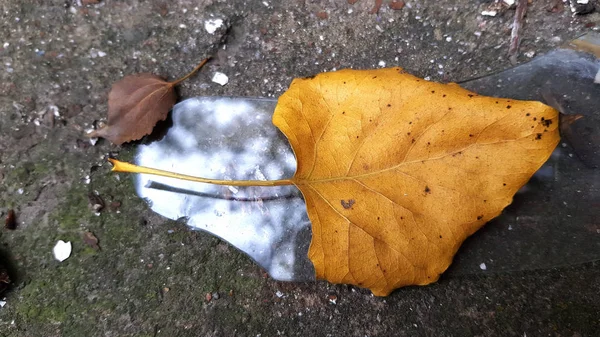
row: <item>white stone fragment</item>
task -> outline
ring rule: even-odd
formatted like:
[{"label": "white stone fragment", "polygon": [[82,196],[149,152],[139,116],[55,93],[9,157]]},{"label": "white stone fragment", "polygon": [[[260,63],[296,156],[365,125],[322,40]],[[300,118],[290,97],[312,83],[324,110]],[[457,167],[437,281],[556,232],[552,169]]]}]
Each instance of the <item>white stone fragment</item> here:
[{"label": "white stone fragment", "polygon": [[497,11],[492,10],[488,11],[489,10],[485,10],[480,13],[484,16],[489,16],[493,17],[497,15]]},{"label": "white stone fragment", "polygon": [[228,76],[223,73],[219,72],[215,72],[215,73],[212,78],[212,82],[214,82],[221,85],[222,86],[226,85],[228,82]]},{"label": "white stone fragment", "polygon": [[600,84],[600,69],[599,69],[595,77],[594,83]]},{"label": "white stone fragment", "polygon": [[68,258],[71,254],[72,248],[71,242],[65,242],[62,240],[58,240],[56,244],[53,249],[53,254],[56,260],[60,262],[62,262]]},{"label": "white stone fragment", "polygon": [[485,271],[486,269],[487,271],[487,267],[485,263],[481,263],[479,267],[480,267],[480,269]]},{"label": "white stone fragment", "polygon": [[380,67],[384,67],[386,66],[386,62],[382,60],[381,59],[378,63],[379,68]]},{"label": "white stone fragment", "polygon": [[515,0],[503,0],[503,1],[506,5],[510,7],[511,6],[515,4]]},{"label": "white stone fragment", "polygon": [[214,34],[218,28],[219,29],[223,24],[225,22],[221,19],[210,19],[206,21],[204,25],[205,30],[210,34]]}]

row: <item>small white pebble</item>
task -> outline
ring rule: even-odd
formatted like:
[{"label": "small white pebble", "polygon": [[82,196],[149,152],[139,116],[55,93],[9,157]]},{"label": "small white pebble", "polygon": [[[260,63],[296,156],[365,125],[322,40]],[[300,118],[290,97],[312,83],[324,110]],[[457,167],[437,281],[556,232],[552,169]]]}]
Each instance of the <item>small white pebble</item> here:
[{"label": "small white pebble", "polygon": [[452,37],[448,36],[447,38],[446,36],[446,41],[449,42],[453,41],[452,40]]},{"label": "small white pebble", "polygon": [[528,51],[524,53],[525,56],[529,58],[533,58],[535,54],[535,51]]},{"label": "small white pebble", "polygon": [[65,242],[59,239],[53,249],[53,254],[56,260],[60,262],[62,262],[68,258],[71,254],[72,249],[71,242]]},{"label": "small white pebble", "polygon": [[375,26],[376,30],[378,30],[380,32],[384,32],[384,30],[378,25]]},{"label": "small white pebble", "polygon": [[600,84],[600,67],[598,71],[596,74],[595,78],[594,83]]},{"label": "small white pebble", "polygon": [[102,51],[98,51],[97,54],[99,57],[105,57],[107,54],[106,53]]},{"label": "small white pebble", "polygon": [[219,84],[222,86],[226,85],[228,82],[228,76],[223,73],[219,72],[215,72],[215,73],[212,78],[212,82]]},{"label": "small white pebble", "polygon": [[486,10],[487,11],[483,11],[480,13],[484,16],[489,16],[493,17],[497,15],[497,12],[493,10],[488,11]]},{"label": "small white pebble", "polygon": [[503,0],[503,1],[506,5],[510,7],[511,6],[515,4],[515,0]]},{"label": "small white pebble", "polygon": [[577,3],[580,4],[588,4],[589,0],[577,0]]},{"label": "small white pebble", "polygon": [[275,295],[279,298],[285,297],[284,296],[284,295],[281,291],[277,290],[279,291],[276,291]]},{"label": "small white pebble", "polygon": [[6,301],[2,300],[0,300],[0,308],[2,308],[6,305]]},{"label": "small white pebble", "polygon": [[24,193],[24,189],[23,188],[19,188],[17,191],[18,194],[22,195]]},{"label": "small white pebble", "polygon": [[510,226],[509,224],[508,229],[508,230],[512,230],[513,229],[511,224]]},{"label": "small white pebble", "polygon": [[485,263],[481,263],[479,266],[481,270],[485,270],[483,271],[487,270],[486,264]]},{"label": "small white pebble", "polygon": [[379,68],[380,67],[384,67],[386,66],[386,62],[382,60],[381,59],[378,63]]},{"label": "small white pebble", "polygon": [[221,19],[210,19],[206,21],[204,25],[205,30],[210,34],[214,34],[218,28],[219,29],[223,24],[225,22]]},{"label": "small white pebble", "polygon": [[475,31],[474,34],[475,36],[480,37],[482,34],[482,32],[480,31]]},{"label": "small white pebble", "polygon": [[184,24],[180,24],[179,27],[179,28],[184,29],[188,27]]},{"label": "small white pebble", "polygon": [[5,48],[9,47],[10,44],[7,42],[6,41],[3,45],[3,48]]}]

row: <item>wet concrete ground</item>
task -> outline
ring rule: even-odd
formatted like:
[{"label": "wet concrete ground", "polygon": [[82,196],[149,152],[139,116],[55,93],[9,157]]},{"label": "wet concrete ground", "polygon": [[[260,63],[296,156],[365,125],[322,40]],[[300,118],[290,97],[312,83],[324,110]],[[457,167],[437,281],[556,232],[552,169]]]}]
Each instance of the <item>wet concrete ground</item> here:
[{"label": "wet concrete ground", "polygon": [[[400,289],[387,298],[375,298],[366,290],[323,282],[302,284],[271,281],[251,260],[216,238],[153,214],[135,194],[128,176],[110,174],[105,159],[107,153],[118,153],[119,159],[130,159],[136,144],[117,147],[102,140],[92,147],[83,132],[106,117],[107,96],[111,83],[132,72],[151,72],[173,79],[182,76],[208,55],[216,56],[203,70],[179,88],[181,97],[208,95],[279,96],[292,79],[334,69],[401,66],[414,74],[434,80],[457,81],[480,76],[510,67],[506,54],[514,10],[501,11],[494,18],[480,15],[490,4],[485,1],[408,1],[404,9],[392,10],[385,0],[377,14],[371,13],[376,1],[359,0],[352,5],[345,1],[99,1],[4,1],[0,5],[0,211],[4,218],[11,208],[17,212],[17,229],[0,231],[0,251],[14,282],[0,311],[0,335],[5,336],[375,336],[593,336],[600,327],[600,264],[592,263],[555,269],[502,273],[492,272],[443,279],[431,286]],[[574,17],[568,8],[549,12],[551,1],[533,1],[528,10],[519,61],[538,55],[600,25],[599,13]],[[52,248],[59,238],[73,243],[72,257],[61,263],[53,259]],[[94,190],[102,197],[105,207],[97,216],[92,208]],[[224,24],[211,35],[204,26],[209,19],[222,19]],[[82,237],[89,230],[99,239],[99,250],[85,243]],[[229,82],[223,86],[210,81],[216,71],[228,74]]]}]

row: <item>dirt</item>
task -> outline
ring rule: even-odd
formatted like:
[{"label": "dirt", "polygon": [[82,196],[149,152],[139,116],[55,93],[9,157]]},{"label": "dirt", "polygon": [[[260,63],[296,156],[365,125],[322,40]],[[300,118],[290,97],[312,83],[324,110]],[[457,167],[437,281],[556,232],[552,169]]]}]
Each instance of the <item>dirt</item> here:
[{"label": "dirt", "polygon": [[[213,54],[214,59],[178,89],[181,97],[216,95],[279,97],[293,79],[339,68],[370,68],[399,66],[416,75],[437,81],[459,81],[499,71],[510,66],[507,54],[514,9],[503,10],[494,17],[481,16],[490,1],[407,1],[401,10],[390,9],[386,0],[375,15],[370,13],[376,1],[261,1],[257,0],[143,1],[79,1],[5,0],[0,5],[0,208],[3,219],[11,208],[16,213],[16,230],[0,230],[0,257],[15,283],[4,295],[6,303],[0,310],[0,336],[405,336],[592,336],[600,329],[600,265],[596,262],[564,268],[444,278],[432,286],[404,288],[383,299],[358,288],[321,282],[303,284],[274,282],[246,256],[214,237],[153,214],[135,194],[130,177],[110,173],[106,158],[110,153],[122,160],[131,159],[136,143],[117,147],[101,139],[93,146],[84,132],[105,120],[109,86],[127,74],[148,71],[172,80],[190,71],[202,59]],[[527,55],[539,55],[600,25],[600,13],[573,16],[568,6],[557,11],[546,1],[534,1],[528,9],[518,62],[528,61]],[[62,263],[52,257],[52,248],[57,240],[72,241],[73,253]],[[223,19],[224,25],[211,34],[203,26],[208,19]],[[224,87],[210,81],[216,70],[226,74],[230,80]],[[87,196],[99,195],[107,206],[98,212]],[[93,232],[101,249],[88,246],[82,235]]]}]

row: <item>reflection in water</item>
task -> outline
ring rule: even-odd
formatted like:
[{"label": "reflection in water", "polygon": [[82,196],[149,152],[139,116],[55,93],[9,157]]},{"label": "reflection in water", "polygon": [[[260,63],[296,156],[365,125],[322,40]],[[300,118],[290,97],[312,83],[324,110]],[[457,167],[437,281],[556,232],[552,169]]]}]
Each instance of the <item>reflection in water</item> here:
[{"label": "reflection in water", "polygon": [[[314,271],[306,255],[310,238],[309,222],[300,192],[293,186],[267,187],[230,187],[196,183],[155,176],[140,175],[136,180],[138,194],[149,201],[154,211],[171,219],[187,218],[188,226],[207,231],[222,238],[249,255],[275,279],[286,280],[314,280]],[[173,126],[162,140],[140,147],[136,159],[137,164],[186,174],[221,179],[273,180],[292,176],[296,166],[295,158],[284,136],[271,124],[270,119],[276,103],[272,100],[224,98],[195,98],[182,101],[173,110]]]},{"label": "reflection in water", "polygon": [[[593,78],[600,67],[596,58],[571,50],[558,50],[529,63],[495,75],[463,83],[464,87],[482,94],[523,99],[541,100],[545,97],[555,97],[564,113],[578,113],[587,116],[573,125],[571,137],[559,146],[550,159],[515,197],[514,202],[499,217],[488,224],[465,243],[450,270],[450,274],[480,272],[479,265],[485,261],[488,271],[544,268],[595,260],[600,257],[600,171],[597,167],[600,126],[600,85],[593,84]],[[314,270],[307,256],[310,239],[310,226],[301,195],[294,186],[237,188],[196,183],[155,176],[137,175],[136,182],[138,194],[149,202],[154,211],[171,219],[187,218],[188,225],[217,235],[249,255],[275,279],[301,281],[314,279]],[[173,126],[162,140],[140,147],[136,159],[136,164],[180,173],[218,179],[234,179],[271,180],[291,177],[296,169],[294,156],[285,138],[270,122],[276,101],[267,99],[199,97],[186,100],[175,106],[173,113]]]}]

